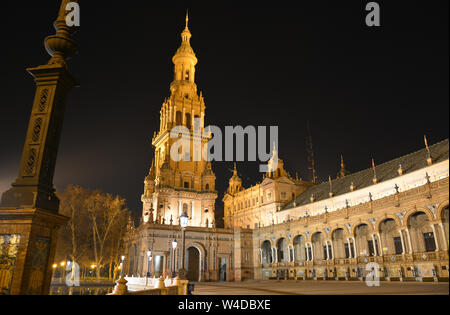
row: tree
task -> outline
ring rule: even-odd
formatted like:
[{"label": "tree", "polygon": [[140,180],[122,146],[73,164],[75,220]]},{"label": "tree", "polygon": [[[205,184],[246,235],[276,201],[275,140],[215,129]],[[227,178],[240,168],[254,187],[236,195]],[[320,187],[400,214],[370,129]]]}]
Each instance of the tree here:
[{"label": "tree", "polygon": [[[115,244],[120,247],[120,239],[123,226],[126,226],[128,211],[126,207],[126,201],[118,196],[113,196],[110,194],[105,194],[97,190],[92,193],[86,201],[87,212],[90,219],[91,223],[94,257],[97,274],[97,278],[99,279],[101,270],[107,260],[107,252],[115,253],[116,257],[118,254],[118,250],[114,251],[113,249]],[[117,242],[113,242],[115,238]]]},{"label": "tree", "polygon": [[73,185],[68,185],[64,192],[58,195],[61,201],[60,206],[60,213],[69,217],[71,219],[61,228],[56,253],[56,257],[57,261],[63,260],[64,261],[68,258],[82,266],[89,268],[91,265],[95,265],[97,279],[100,279],[102,268],[109,264],[108,278],[113,278],[113,270],[118,265],[123,245],[123,237],[126,231],[126,227],[130,214],[127,208],[125,199],[98,190],[92,191]]}]

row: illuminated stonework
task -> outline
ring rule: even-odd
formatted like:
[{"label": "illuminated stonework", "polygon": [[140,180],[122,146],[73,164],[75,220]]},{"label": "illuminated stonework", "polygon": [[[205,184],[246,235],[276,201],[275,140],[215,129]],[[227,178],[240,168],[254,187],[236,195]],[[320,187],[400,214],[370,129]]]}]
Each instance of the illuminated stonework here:
[{"label": "illuminated stonework", "polygon": [[145,180],[145,188],[142,196],[143,208],[143,222],[156,222],[162,224],[179,224],[179,216],[185,211],[189,217],[189,226],[198,226],[211,227],[215,225],[214,219],[215,203],[217,196],[215,189],[215,176],[211,164],[202,159],[195,161],[194,157],[197,153],[201,158],[201,148],[209,139],[202,136],[199,141],[201,147],[192,145],[188,161],[182,160],[177,162],[170,158],[170,154],[173,144],[178,140],[169,138],[171,129],[176,126],[183,126],[190,130],[190,142],[194,144],[194,119],[200,119],[199,134],[204,134],[205,102],[202,94],[198,93],[195,81],[195,67],[198,61],[190,44],[191,33],[188,27],[188,17],[186,17],[186,26],[181,35],[182,42],[173,58],[174,68],[174,80],[170,86],[171,96],[165,99],[160,112],[160,131],[154,135],[152,142],[155,152],[155,156],[149,174]]},{"label": "illuminated stonework", "polygon": [[[125,241],[126,262],[124,270],[127,275],[144,276],[149,272],[153,276],[171,277],[179,270],[183,256],[179,245],[173,250],[173,239],[179,243],[183,233],[177,219],[185,209],[191,220],[185,232],[187,276],[190,281],[239,281],[247,279],[267,279],[271,278],[357,280],[363,280],[368,262],[378,264],[381,279],[391,281],[407,280],[416,281],[449,279],[449,143],[448,139],[430,147],[355,173],[350,173],[341,158],[341,168],[336,178],[319,184],[304,181],[291,177],[275,150],[262,183],[244,190],[236,166],[223,199],[225,228],[216,228],[214,223],[215,177],[210,164],[205,162],[174,162],[168,157],[173,142],[168,135],[172,126],[183,125],[192,131],[194,117],[200,118],[203,131],[205,110],[204,101],[194,82],[196,58],[189,42],[191,35],[187,25],[182,34],[182,45],[173,59],[175,66],[175,78],[171,86],[171,95],[162,105],[160,131],[154,136],[155,158],[145,182],[143,220],[137,227],[130,225]],[[153,260],[147,259],[146,253],[150,248]]]}]

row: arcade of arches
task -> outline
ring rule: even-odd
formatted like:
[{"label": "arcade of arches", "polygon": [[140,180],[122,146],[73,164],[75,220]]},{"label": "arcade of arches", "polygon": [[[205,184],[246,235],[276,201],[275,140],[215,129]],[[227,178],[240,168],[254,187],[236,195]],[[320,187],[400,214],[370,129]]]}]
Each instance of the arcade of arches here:
[{"label": "arcade of arches", "polygon": [[[375,219],[365,220],[358,219],[355,223],[351,222],[340,225],[330,221],[325,228],[323,222],[313,226],[309,226],[307,231],[293,233],[296,229],[295,222],[290,223],[289,233],[285,233],[286,223],[275,232],[269,232],[270,235],[280,234],[278,238],[272,236],[262,240],[260,248],[260,272],[254,273],[262,278],[298,278],[347,279],[363,277],[365,273],[365,265],[371,261],[379,264],[381,277],[386,279],[415,278],[448,278],[449,222],[449,206],[447,201],[430,211],[428,207],[420,208],[416,206],[411,210],[401,215],[385,215]],[[264,238],[262,232],[258,237]],[[335,225],[333,229],[328,227]]]}]

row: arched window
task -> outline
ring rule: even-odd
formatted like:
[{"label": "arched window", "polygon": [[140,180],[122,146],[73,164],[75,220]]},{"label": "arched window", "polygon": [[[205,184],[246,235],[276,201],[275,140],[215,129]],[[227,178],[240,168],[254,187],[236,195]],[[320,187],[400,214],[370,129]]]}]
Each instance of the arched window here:
[{"label": "arched window", "polygon": [[191,129],[191,116],[190,114],[186,114],[186,127],[189,129]]},{"label": "arched window", "polygon": [[210,187],[209,184],[206,184],[205,189],[207,191],[209,191]]},{"label": "arched window", "polygon": [[176,114],[176,124],[177,126],[181,126],[182,124],[182,113],[181,111],[177,111]]}]

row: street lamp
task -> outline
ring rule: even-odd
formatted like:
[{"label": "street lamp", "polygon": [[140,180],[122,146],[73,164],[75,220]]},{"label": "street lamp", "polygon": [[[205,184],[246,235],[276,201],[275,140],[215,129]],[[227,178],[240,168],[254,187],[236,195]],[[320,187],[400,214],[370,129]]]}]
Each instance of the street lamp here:
[{"label": "street lamp", "polygon": [[180,217],[180,223],[182,230],[182,239],[181,258],[181,268],[179,271],[179,277],[182,281],[186,279],[185,262],[185,256],[184,258],[185,250],[185,230],[188,224],[189,217],[188,216],[185,210]]},{"label": "street lamp", "polygon": [[147,273],[147,277],[148,279],[151,275],[150,268],[151,265],[150,265],[152,258],[152,253],[151,249],[149,249],[147,250],[148,264]]},{"label": "street lamp", "polygon": [[120,268],[121,270],[120,276],[123,276],[123,272],[124,266],[125,255],[122,255],[121,258]]},{"label": "street lamp", "polygon": [[175,238],[172,242],[172,249],[173,247],[172,254],[172,278],[176,277],[175,276],[175,271],[176,265],[175,261],[176,253],[176,249],[178,245],[177,241]]}]

